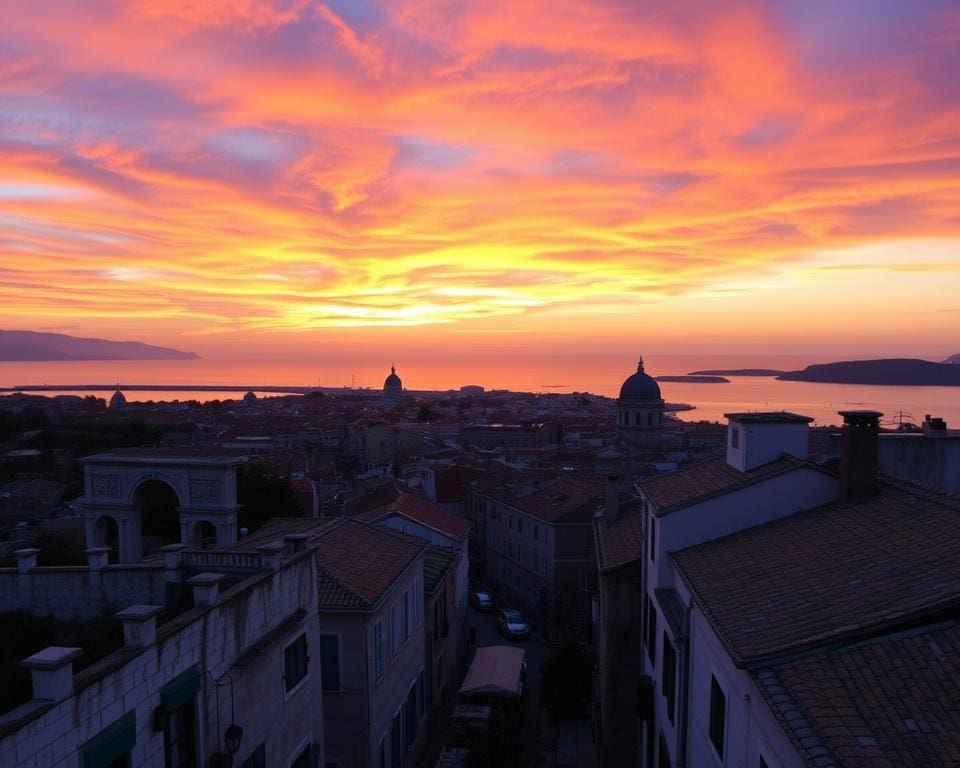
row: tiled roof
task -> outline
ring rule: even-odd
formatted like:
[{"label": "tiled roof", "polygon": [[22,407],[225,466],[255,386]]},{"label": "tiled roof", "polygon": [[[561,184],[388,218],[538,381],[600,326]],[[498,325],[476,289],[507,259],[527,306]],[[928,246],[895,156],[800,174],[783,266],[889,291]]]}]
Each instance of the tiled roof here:
[{"label": "tiled roof", "polygon": [[754,672],[755,681],[789,737],[810,766],[818,768],[920,768],[960,765],[960,621],[954,620],[948,623],[880,638],[838,650],[812,655]]},{"label": "tiled roof", "polygon": [[431,547],[426,554],[424,562],[424,591],[428,594],[432,593],[442,580],[444,575],[451,566],[455,558],[453,554],[443,550],[439,550]]},{"label": "tiled roof", "polygon": [[486,490],[486,496],[549,523],[574,522],[589,522],[603,500],[604,492],[604,479],[597,476],[567,472],[531,472],[508,479]]},{"label": "tiled roof", "polygon": [[784,457],[746,472],[742,472],[729,465],[724,458],[705,461],[671,473],[657,476],[643,483],[642,491],[655,506],[659,514],[746,486],[773,475],[788,472],[802,466],[814,466],[788,456]]},{"label": "tiled roof", "polygon": [[600,571],[609,571],[640,560],[643,556],[642,525],[642,514],[637,510],[628,513],[623,511],[616,521],[608,522],[602,517],[596,518],[596,544]]},{"label": "tiled roof", "polygon": [[349,518],[326,519],[318,518],[277,518],[269,521],[258,531],[229,549],[245,550],[282,539],[285,534],[304,533],[308,535],[307,546],[314,546],[318,568],[319,601],[321,608],[368,608],[373,606],[386,594],[397,579],[428,545],[427,541],[391,529]]},{"label": "tiled roof", "polygon": [[462,516],[438,506],[428,500],[397,486],[394,498],[383,505],[354,516],[368,522],[377,522],[394,515],[400,516],[434,530],[459,541],[465,540],[470,528],[470,522]]},{"label": "tiled roof", "polygon": [[886,626],[960,601],[960,496],[902,480],[882,478],[877,495],[846,506],[829,504],[677,552],[670,555],[734,657],[745,662],[826,641],[861,636],[865,629]]}]

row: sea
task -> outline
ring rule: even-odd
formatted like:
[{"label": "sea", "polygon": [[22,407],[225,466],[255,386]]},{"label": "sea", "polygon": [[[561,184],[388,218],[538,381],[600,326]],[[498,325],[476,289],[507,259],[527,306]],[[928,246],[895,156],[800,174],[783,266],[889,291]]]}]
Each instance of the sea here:
[{"label": "sea", "polygon": [[[277,394],[259,391],[261,387],[289,386],[379,390],[393,363],[408,390],[442,391],[459,389],[462,385],[479,385],[488,390],[547,393],[586,392],[615,398],[624,379],[636,371],[637,358],[627,355],[579,355],[523,356],[503,355],[389,359],[357,358],[282,360],[237,360],[213,359],[146,361],[0,362],[0,387],[9,388],[43,385],[59,388],[42,394],[73,394],[77,385],[103,385],[94,395],[106,397],[127,385],[183,386],[181,391],[126,391],[128,401],[151,401],[238,399],[244,394],[191,390],[190,386],[228,386],[246,388],[267,397]],[[662,394],[667,403],[683,403],[694,407],[676,414],[685,421],[725,421],[724,413],[763,410],[785,410],[813,417],[816,425],[840,424],[839,410],[868,409],[883,412],[882,424],[921,423],[927,414],[944,418],[949,427],[960,427],[960,387],[878,386],[781,381],[771,377],[729,377],[729,383],[660,383]],[[681,375],[704,369],[766,368],[780,370],[799,370],[809,364],[853,358],[794,355],[702,355],[662,354],[645,357],[645,371],[652,375]]]}]

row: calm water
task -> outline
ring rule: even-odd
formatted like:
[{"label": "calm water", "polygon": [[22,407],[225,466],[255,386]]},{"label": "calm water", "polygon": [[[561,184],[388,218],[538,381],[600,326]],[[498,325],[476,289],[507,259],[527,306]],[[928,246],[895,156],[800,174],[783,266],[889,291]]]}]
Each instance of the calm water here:
[{"label": "calm water", "polygon": [[[265,386],[381,387],[391,361],[369,359],[299,361],[254,360],[116,361],[18,363],[0,362],[0,386],[106,384],[109,388],[100,395],[110,395],[115,384],[202,385],[237,385],[254,389]],[[697,410],[681,413],[683,419],[723,420],[723,412],[751,410],[789,410],[814,417],[818,424],[838,424],[837,410],[870,409],[882,411],[890,422],[900,413],[919,422],[928,413],[946,418],[949,426],[960,427],[960,387],[889,387],[786,382],[764,377],[734,377],[729,384],[660,383],[665,400],[694,404]],[[566,393],[581,391],[616,397],[623,379],[637,369],[635,357],[623,356],[503,357],[397,359],[397,371],[408,389],[437,390],[455,389],[466,384],[479,384],[488,389]],[[791,370],[837,358],[796,356],[749,356],[653,355],[646,357],[646,371],[652,375],[678,375],[701,369],[757,367]],[[129,400],[219,399],[239,398],[241,393],[184,392],[130,392]]]}]

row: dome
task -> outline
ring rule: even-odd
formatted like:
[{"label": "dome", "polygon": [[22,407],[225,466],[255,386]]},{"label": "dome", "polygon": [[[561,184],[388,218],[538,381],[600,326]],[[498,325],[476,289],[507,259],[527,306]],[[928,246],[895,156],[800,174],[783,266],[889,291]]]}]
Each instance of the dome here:
[{"label": "dome", "polygon": [[253,391],[249,391],[243,396],[243,401],[250,403],[257,401],[257,395]]},{"label": "dome", "polygon": [[638,363],[637,372],[625,380],[621,388],[619,396],[620,400],[641,401],[661,401],[661,394],[659,386],[653,378],[644,372],[644,367],[642,357]]},{"label": "dome", "polygon": [[110,407],[115,408],[122,408],[127,404],[127,400],[121,391],[117,390],[113,395],[110,400]]},{"label": "dome", "polygon": [[403,387],[401,378],[395,374],[395,367],[391,365],[391,373],[386,377],[383,388],[384,392],[401,392]]}]

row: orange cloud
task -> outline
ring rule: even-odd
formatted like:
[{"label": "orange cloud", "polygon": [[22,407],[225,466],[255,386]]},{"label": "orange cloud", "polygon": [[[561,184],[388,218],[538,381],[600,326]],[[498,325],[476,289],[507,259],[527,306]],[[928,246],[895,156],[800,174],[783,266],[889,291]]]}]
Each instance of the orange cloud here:
[{"label": "orange cloud", "polygon": [[[257,333],[272,350],[296,350],[303,335],[367,334],[367,344],[386,338],[384,329],[420,327],[416,343],[455,347],[454,332],[515,336],[521,328],[532,348],[582,327],[618,346],[658,316],[663,339],[695,334],[705,323],[726,333],[732,346],[744,335],[743,318],[785,338],[810,323],[815,291],[841,293],[847,306],[830,320],[869,336],[908,339],[913,327],[950,347],[950,329],[881,311],[901,300],[895,274],[926,282],[930,313],[953,306],[941,285],[956,285],[960,219],[960,129],[956,9],[943,2],[906,15],[855,0],[819,14],[802,4],[557,2],[225,0],[102,1],[78,6],[16,8],[0,33],[0,327],[70,324],[91,333],[163,341],[180,332],[215,334],[210,350]],[[922,252],[915,263],[871,256],[897,247]]]}]

